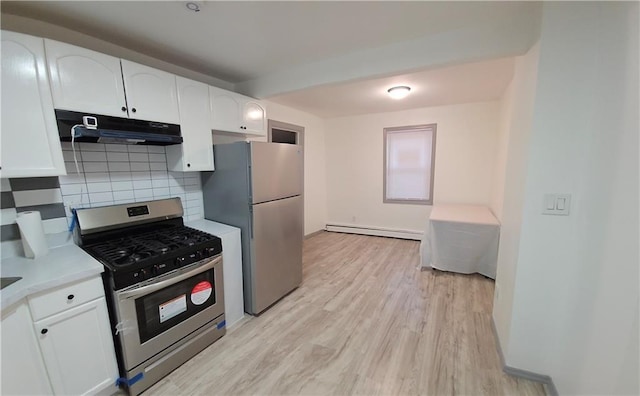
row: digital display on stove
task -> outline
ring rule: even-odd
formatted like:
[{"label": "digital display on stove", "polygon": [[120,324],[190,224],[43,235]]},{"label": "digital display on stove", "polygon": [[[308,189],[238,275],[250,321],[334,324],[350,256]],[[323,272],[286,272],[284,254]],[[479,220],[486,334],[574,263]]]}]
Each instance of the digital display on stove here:
[{"label": "digital display on stove", "polygon": [[147,205],[142,205],[144,206],[129,207],[127,208],[128,216],[131,217],[139,216],[144,215],[148,215],[149,213],[149,209]]}]

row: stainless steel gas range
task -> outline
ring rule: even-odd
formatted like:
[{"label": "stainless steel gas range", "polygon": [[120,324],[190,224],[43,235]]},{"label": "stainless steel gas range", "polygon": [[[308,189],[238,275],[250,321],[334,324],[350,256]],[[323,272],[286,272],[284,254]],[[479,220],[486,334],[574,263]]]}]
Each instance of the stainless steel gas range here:
[{"label": "stainless steel gas range", "polygon": [[76,242],[87,252],[104,264],[105,271],[103,276],[121,376],[119,382],[133,395],[137,395],[225,334],[222,252],[221,241],[218,237],[184,226],[182,217],[183,209],[179,198],[77,210]]}]

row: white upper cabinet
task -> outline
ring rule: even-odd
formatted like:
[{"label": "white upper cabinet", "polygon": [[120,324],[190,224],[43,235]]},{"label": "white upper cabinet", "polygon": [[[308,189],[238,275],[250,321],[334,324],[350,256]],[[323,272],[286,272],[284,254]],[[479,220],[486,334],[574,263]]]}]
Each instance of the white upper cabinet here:
[{"label": "white upper cabinet", "polygon": [[47,62],[51,79],[51,85],[54,107],[58,109],[122,117],[127,117],[127,105],[121,71],[120,59],[79,47],[51,40],[45,39]]},{"label": "white upper cabinet", "polygon": [[55,117],[45,61],[44,39],[2,30],[1,35],[1,74],[2,88],[0,152],[0,174],[2,178],[15,177],[55,176],[66,174]]},{"label": "white upper cabinet", "polygon": [[209,86],[212,118],[211,128],[215,130],[229,132],[266,136],[266,113],[263,105],[254,99],[226,90]]},{"label": "white upper cabinet", "polygon": [[209,171],[214,170],[214,163],[211,130],[211,114],[209,104],[209,88],[206,84],[180,77],[176,77],[177,84],[181,131],[184,144],[167,146],[167,157],[170,170],[177,171]]},{"label": "white upper cabinet", "polygon": [[216,87],[210,86],[209,89],[210,95],[212,122],[212,129],[221,131],[234,132],[241,132],[241,117],[240,104],[238,100],[239,95]]},{"label": "white upper cabinet", "polygon": [[243,118],[244,133],[249,133],[259,135],[266,135],[266,114],[264,107],[259,103],[254,100],[245,100],[242,105],[243,113],[242,112]]},{"label": "white upper cabinet", "polygon": [[172,74],[122,59],[121,62],[127,101],[129,109],[129,117],[144,120],[165,122],[175,124],[180,123],[176,85],[176,76]]},{"label": "white upper cabinet", "polygon": [[129,118],[178,124],[179,119],[175,75],[166,72],[83,48],[51,40],[45,39],[46,52],[54,107],[57,109]]}]

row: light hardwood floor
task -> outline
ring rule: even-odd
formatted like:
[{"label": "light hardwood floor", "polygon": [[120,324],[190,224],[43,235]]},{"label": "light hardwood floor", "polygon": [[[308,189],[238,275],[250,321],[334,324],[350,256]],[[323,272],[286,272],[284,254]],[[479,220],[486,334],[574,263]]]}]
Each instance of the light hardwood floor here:
[{"label": "light hardwood floor", "polygon": [[508,376],[502,372],[491,328],[491,311],[494,282],[479,275],[463,275],[417,269],[419,242],[395,239],[325,232],[306,240],[304,246],[304,273],[302,286],[260,316],[246,320],[215,343],[148,390],[144,395],[207,394],[239,395],[260,394],[283,395],[306,394],[331,395],[452,395],[545,395],[541,384]]}]

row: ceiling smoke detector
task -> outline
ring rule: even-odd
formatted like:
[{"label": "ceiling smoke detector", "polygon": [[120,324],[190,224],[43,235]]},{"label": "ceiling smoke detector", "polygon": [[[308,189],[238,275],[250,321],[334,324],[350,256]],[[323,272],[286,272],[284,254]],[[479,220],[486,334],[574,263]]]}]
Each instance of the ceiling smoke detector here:
[{"label": "ceiling smoke detector", "polygon": [[201,11],[201,6],[199,3],[195,2],[187,2],[185,5],[187,9],[194,12],[198,12]]},{"label": "ceiling smoke detector", "polygon": [[400,99],[404,98],[409,95],[411,88],[408,86],[394,86],[396,87],[389,88],[387,91],[391,98],[396,99]]}]

